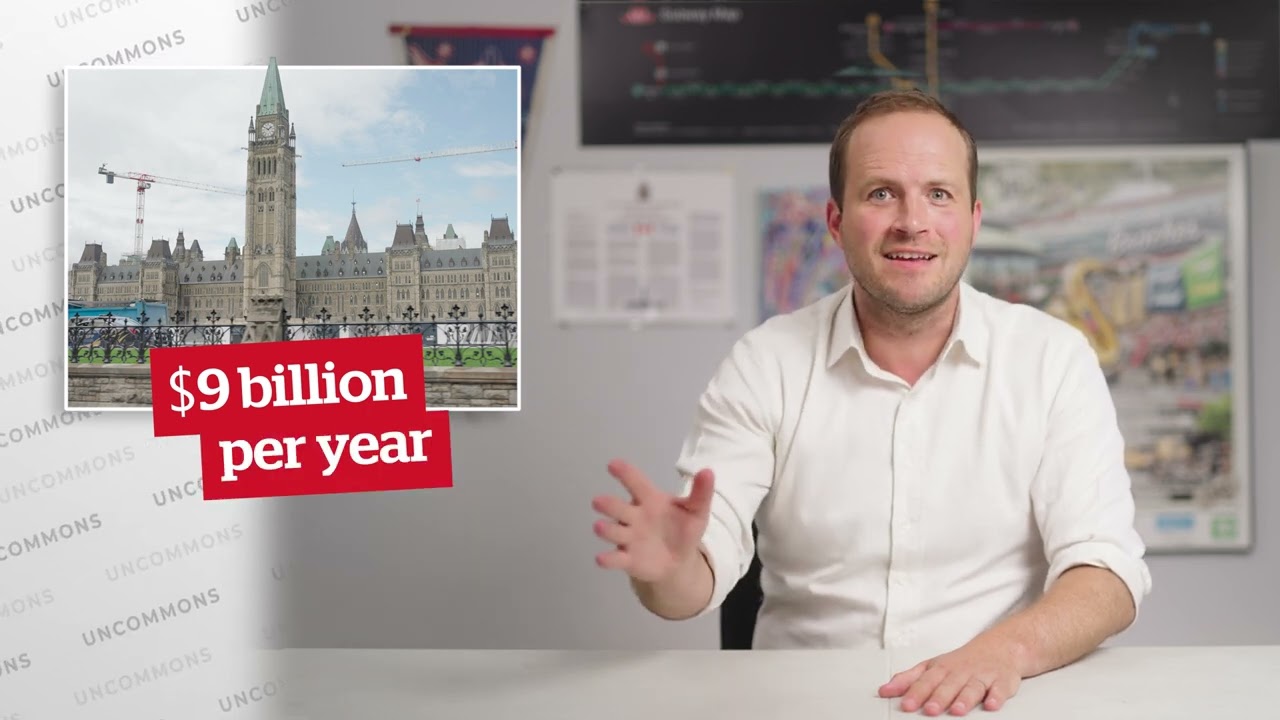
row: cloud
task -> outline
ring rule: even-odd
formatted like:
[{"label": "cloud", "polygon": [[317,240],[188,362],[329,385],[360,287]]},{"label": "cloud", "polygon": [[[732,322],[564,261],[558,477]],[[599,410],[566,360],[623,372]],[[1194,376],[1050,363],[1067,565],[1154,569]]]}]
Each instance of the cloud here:
[{"label": "cloud", "polygon": [[387,119],[386,123],[389,127],[399,129],[410,130],[417,134],[425,134],[427,131],[426,123],[420,115],[406,108],[402,108],[392,112]]},{"label": "cloud", "polygon": [[299,152],[305,155],[304,145],[311,144],[327,147],[342,147],[356,150],[376,147],[375,135],[383,131],[387,125],[407,126],[408,118],[398,114],[396,107],[397,97],[413,76],[409,72],[356,69],[335,70],[331,69],[294,67],[281,70],[281,81],[284,87],[285,102],[298,131]]},{"label": "cloud", "polygon": [[332,235],[337,243],[344,238],[349,219],[349,213],[345,215],[338,210],[299,209],[296,216],[297,236],[297,250],[299,255],[311,255],[318,254],[322,248],[326,237]]},{"label": "cloud", "polygon": [[472,178],[485,177],[514,176],[516,172],[516,164],[497,161],[485,161],[483,162],[471,162],[459,165],[457,171],[459,175]]},{"label": "cloud", "polygon": [[[468,243],[478,247],[491,212],[514,214],[516,164],[465,158],[442,158],[415,163],[344,167],[348,161],[504,141],[505,119],[487,108],[468,113],[443,90],[456,85],[481,98],[484,86],[494,85],[488,106],[503,106],[507,90],[479,71],[434,69],[428,76],[402,68],[285,68],[281,69],[284,99],[298,134],[298,253],[318,254],[327,234],[340,241],[347,230],[354,191],[359,221],[371,251],[381,251],[391,243],[396,223],[413,223],[417,197],[425,213],[440,214],[431,236],[440,237],[447,222],[476,224]],[[188,246],[197,238],[207,257],[220,257],[230,238],[245,246],[245,189],[248,178],[248,128],[262,91],[262,67],[208,69],[188,68],[70,69],[67,81],[67,153],[68,263],[79,258],[85,242],[101,243],[113,263],[134,249],[136,182],[120,176],[109,186],[97,168],[105,162],[111,170],[141,172],[182,181],[178,183],[159,181],[146,191],[142,252],[157,238],[169,239],[171,248],[178,231],[183,230]],[[511,122],[511,142],[518,136],[518,123]],[[231,190],[232,195],[210,190],[209,186]]]},{"label": "cloud", "polygon": [[[97,169],[104,162],[112,171],[142,173],[180,181],[158,180],[145,192],[143,252],[156,237],[172,240],[181,227],[189,245],[193,236],[202,238],[202,248],[208,251],[211,240],[221,248],[232,236],[244,240],[244,196],[220,194],[200,187],[213,186],[243,193],[248,174],[247,155],[248,126],[261,92],[263,73],[260,68],[201,70],[135,68],[125,71],[72,71],[68,86],[68,120],[69,256],[88,242],[103,242],[112,261],[133,250],[136,181],[118,176],[110,186]],[[389,109],[408,74],[359,71],[318,71],[286,68],[281,71],[286,106],[299,129],[298,189],[310,188],[315,183],[305,161],[307,149],[323,146],[362,147],[390,117],[403,126],[413,121]],[[146,102],[146,113],[135,110],[141,100]]]},{"label": "cloud", "polygon": [[[143,252],[155,237],[173,238],[182,227],[189,243],[194,236],[202,238],[201,248],[209,252],[211,243],[221,248],[230,237],[243,235],[244,197],[183,186],[187,182],[242,192],[247,172],[245,152],[239,148],[247,139],[248,114],[244,109],[256,103],[255,76],[260,90],[260,70],[220,70],[203,75],[201,84],[190,82],[190,71],[147,69],[116,70],[75,68],[68,71],[67,177],[69,254],[77,257],[85,242],[101,242],[113,262],[133,249],[137,181],[118,176],[112,185],[97,170],[105,162],[111,171],[144,173],[183,181],[182,185],[159,179],[144,194]],[[149,98],[146,112],[138,112],[135,100]]]},{"label": "cloud", "polygon": [[484,203],[490,203],[499,199],[499,190],[493,183],[481,182],[473,185],[471,192],[473,198]]},{"label": "cloud", "polygon": [[442,75],[451,90],[460,93],[468,93],[472,91],[482,91],[491,89],[495,87],[500,74],[483,70],[473,71],[450,73]]}]

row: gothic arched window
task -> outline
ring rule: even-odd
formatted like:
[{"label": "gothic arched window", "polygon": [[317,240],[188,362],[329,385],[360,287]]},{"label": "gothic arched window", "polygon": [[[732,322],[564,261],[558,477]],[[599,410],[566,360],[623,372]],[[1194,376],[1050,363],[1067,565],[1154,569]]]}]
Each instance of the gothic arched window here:
[{"label": "gothic arched window", "polygon": [[269,285],[269,271],[267,265],[264,263],[259,266],[257,273],[257,283],[260,287]]}]

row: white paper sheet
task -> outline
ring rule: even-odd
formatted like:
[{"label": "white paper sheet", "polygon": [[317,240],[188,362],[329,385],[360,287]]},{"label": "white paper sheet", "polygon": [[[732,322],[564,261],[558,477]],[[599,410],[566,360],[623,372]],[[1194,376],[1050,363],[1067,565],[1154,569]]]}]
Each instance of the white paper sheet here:
[{"label": "white paper sheet", "polygon": [[732,320],[731,241],[733,237],[732,176],[720,171],[588,170],[557,169],[551,175],[554,312],[558,322],[687,322],[718,323]]}]

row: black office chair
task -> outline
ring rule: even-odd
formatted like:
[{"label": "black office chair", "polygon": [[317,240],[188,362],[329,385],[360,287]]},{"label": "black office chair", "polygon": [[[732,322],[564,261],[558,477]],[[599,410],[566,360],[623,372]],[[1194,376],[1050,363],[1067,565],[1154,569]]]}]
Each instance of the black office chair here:
[{"label": "black office chair", "polygon": [[[752,562],[747,572],[729,593],[721,607],[720,620],[721,648],[725,650],[752,650],[754,630],[760,608],[764,599],[760,582],[761,564],[757,553],[753,557]],[[752,526],[753,539],[759,536],[754,522]]]}]

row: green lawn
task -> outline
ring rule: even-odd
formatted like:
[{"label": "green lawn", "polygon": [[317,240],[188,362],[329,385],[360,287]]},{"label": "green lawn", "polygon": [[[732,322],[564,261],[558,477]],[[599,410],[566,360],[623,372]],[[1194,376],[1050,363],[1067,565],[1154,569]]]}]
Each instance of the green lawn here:
[{"label": "green lawn", "polygon": [[[71,362],[74,354],[78,355],[78,364],[104,364],[104,351],[100,348],[81,348],[74,352],[69,347],[67,359]],[[138,364],[138,350],[133,348],[117,348],[112,351],[111,364]],[[92,353],[86,358],[87,351]],[[145,357],[143,365],[147,362]]]},{"label": "green lawn", "polygon": [[[503,367],[505,358],[505,351],[503,347],[469,347],[461,347],[462,361],[463,367]],[[424,364],[431,366],[455,366],[455,352],[453,347],[438,346],[433,348],[424,348]],[[514,368],[517,360],[517,348],[510,348],[510,362]]]}]

